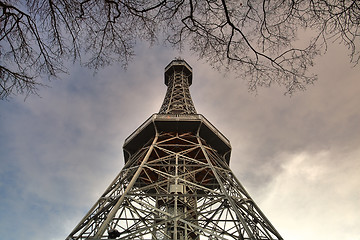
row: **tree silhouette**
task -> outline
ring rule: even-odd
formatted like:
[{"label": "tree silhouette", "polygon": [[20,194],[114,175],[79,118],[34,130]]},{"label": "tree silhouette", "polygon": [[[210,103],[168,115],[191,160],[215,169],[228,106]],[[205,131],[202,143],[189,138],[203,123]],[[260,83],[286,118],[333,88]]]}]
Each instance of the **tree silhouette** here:
[{"label": "tree silhouette", "polygon": [[231,70],[248,81],[249,89],[253,91],[259,86],[268,86],[274,82],[284,86],[289,94],[304,89],[317,78],[309,72],[316,55],[326,52],[329,41],[345,45],[349,50],[350,62],[356,65],[359,61],[360,3],[355,0],[273,0],[242,0],[108,0],[14,0],[12,1],[0,1],[0,98],[5,99],[14,94],[20,93],[26,95],[36,93],[37,88],[44,84],[43,77],[52,78],[65,71],[64,63],[70,60],[80,62],[87,67],[98,69],[118,61],[125,67],[132,57],[136,41],[140,39],[153,43],[164,40],[174,47],[182,48],[187,46],[201,58],[205,59],[216,68]]}]

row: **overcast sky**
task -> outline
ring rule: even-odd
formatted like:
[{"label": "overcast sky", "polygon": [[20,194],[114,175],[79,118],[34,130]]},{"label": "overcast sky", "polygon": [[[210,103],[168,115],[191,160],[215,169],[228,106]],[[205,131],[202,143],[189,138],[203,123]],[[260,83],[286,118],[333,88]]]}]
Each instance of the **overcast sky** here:
[{"label": "overcast sky", "polygon": [[122,144],[129,135],[152,114],[158,112],[166,92],[163,76],[164,67],[174,58],[180,56],[193,67],[193,84],[190,89],[197,112],[202,114],[230,140],[232,147],[230,167],[284,239],[291,240],[360,240],[360,232],[360,67],[351,68],[346,55],[346,50],[338,46],[332,47],[326,55],[319,58],[314,69],[320,79],[305,92],[298,93],[291,97],[282,95],[285,90],[277,86],[260,89],[257,94],[247,92],[246,81],[234,78],[230,72],[226,77],[195,57],[164,48],[139,46],[136,51],[137,55],[125,71],[117,65],[107,68],[94,75],[91,70],[75,66],[60,80],[49,83],[49,88],[40,89],[39,96],[30,96],[24,102],[24,95],[0,102],[0,225],[1,239],[54,240],[64,240],[112,181],[123,166]]}]

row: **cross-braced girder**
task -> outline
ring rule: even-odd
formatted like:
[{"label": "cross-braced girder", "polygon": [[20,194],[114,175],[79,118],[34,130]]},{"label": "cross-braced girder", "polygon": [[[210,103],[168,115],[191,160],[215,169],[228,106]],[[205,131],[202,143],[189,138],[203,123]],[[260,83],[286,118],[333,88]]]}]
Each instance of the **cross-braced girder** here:
[{"label": "cross-braced girder", "polygon": [[185,66],[182,70],[177,71],[173,71],[168,77],[167,82],[168,88],[162,105],[159,112],[161,114],[196,114],[196,111],[190,95],[189,86],[189,78],[192,75],[188,75],[188,70]]},{"label": "cross-braced girder", "polygon": [[188,132],[183,133],[171,132],[163,132],[158,134],[131,157],[117,177],[82,221],[69,236],[68,239],[135,239],[161,240],[230,239],[282,239],[274,228],[261,212],[249,195],[241,185],[225,162],[214,149],[207,145],[205,140],[199,137],[196,133]]}]

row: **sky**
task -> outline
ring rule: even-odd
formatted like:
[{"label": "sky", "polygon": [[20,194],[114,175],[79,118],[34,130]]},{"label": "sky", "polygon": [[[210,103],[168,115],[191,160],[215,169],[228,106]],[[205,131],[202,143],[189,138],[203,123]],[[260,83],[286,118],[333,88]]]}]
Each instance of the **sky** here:
[{"label": "sky", "polygon": [[39,89],[39,96],[17,96],[0,103],[0,229],[1,239],[54,240],[64,240],[105,190],[123,166],[122,146],[125,139],[152,114],[158,112],[166,92],[163,76],[165,66],[176,57],[184,58],[193,68],[193,84],[190,89],[197,112],[202,114],[230,140],[232,147],[230,167],[260,208],[285,240],[360,240],[360,80],[360,67],[351,68],[345,49],[337,45],[332,45],[327,54],[318,58],[313,71],[318,74],[319,80],[305,90],[292,96],[284,95],[285,89],[275,85],[269,88],[260,88],[257,93],[248,92],[245,80],[235,78],[231,72],[225,75],[213,69],[206,63],[189,54],[158,46],[149,47],[141,44],[136,47],[136,55],[126,71],[116,64],[99,71],[95,76],[91,70],[74,65],[62,79],[50,82],[48,87]]}]

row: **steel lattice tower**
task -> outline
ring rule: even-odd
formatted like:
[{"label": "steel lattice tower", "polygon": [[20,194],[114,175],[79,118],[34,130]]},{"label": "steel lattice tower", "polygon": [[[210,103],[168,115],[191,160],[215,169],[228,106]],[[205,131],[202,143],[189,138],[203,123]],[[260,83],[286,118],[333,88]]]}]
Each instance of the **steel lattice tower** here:
[{"label": "steel lattice tower", "polygon": [[189,88],[192,82],[192,68],[183,60],[174,60],[165,69],[165,83],[168,87],[164,101],[158,114],[154,114],[126,139],[123,147],[125,161],[125,165],[118,175],[91,209],[70,234],[66,240],[85,239],[117,239],[178,240],[227,240],[231,239],[242,240],[254,239],[279,240],[283,239],[261,211],[229,168],[229,164],[231,148],[229,141],[201,114],[197,114],[190,95]]}]

